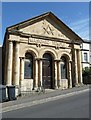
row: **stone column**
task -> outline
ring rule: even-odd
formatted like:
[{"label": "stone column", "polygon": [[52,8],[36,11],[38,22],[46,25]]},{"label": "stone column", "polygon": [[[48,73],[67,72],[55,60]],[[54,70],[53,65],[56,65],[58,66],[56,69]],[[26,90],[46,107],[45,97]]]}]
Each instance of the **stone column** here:
[{"label": "stone column", "polygon": [[74,40],[72,40],[72,45],[71,43],[72,48],[71,46],[72,59],[72,87],[75,87],[76,81],[75,66],[75,51],[74,44]]},{"label": "stone column", "polygon": [[13,45],[12,41],[9,41],[8,55],[7,62],[7,72],[6,81],[6,85],[12,85],[12,65],[13,51]]},{"label": "stone column", "polygon": [[78,73],[77,60],[77,50],[75,50],[75,72],[76,82],[75,86],[79,85],[78,84]]},{"label": "stone column", "polygon": [[55,89],[58,89],[57,80],[57,62],[56,60],[54,64],[55,66]]},{"label": "stone column", "polygon": [[42,85],[42,60],[39,60],[39,85],[43,86]]},{"label": "stone column", "polygon": [[35,72],[34,70],[35,74],[35,89],[39,88],[38,87],[38,60],[35,60]]},{"label": "stone column", "polygon": [[82,51],[78,50],[78,81],[81,85],[83,83],[82,80],[82,71],[81,58],[81,52]]},{"label": "stone column", "polygon": [[58,63],[58,87],[61,88],[61,64],[59,60]]},{"label": "stone column", "polygon": [[19,63],[19,44],[20,43],[16,42],[15,47],[15,49],[14,53],[15,51],[14,62],[14,85],[19,86],[19,68],[20,70]]},{"label": "stone column", "polygon": [[71,65],[71,61],[69,61],[69,71],[68,69],[69,73],[69,80],[68,87],[71,88],[72,88],[72,78]]},{"label": "stone column", "polygon": [[24,58],[20,58],[20,79],[21,81],[24,80]]}]

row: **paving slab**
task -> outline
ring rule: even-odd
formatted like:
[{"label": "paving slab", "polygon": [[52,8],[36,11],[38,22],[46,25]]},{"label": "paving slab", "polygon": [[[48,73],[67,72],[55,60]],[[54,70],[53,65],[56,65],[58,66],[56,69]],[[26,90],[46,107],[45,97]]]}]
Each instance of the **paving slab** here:
[{"label": "paving slab", "polygon": [[70,89],[62,90],[61,89],[55,90],[48,90],[48,89],[44,92],[46,93],[39,93],[41,94],[35,93],[30,93],[29,95],[25,96],[18,97],[17,100],[10,101],[2,103],[2,108],[16,105],[30,102],[35,101],[37,101],[43,99],[54,97],[67,94],[69,93],[81,91],[85,89],[89,89],[89,85],[84,85],[80,87],[75,87]]}]

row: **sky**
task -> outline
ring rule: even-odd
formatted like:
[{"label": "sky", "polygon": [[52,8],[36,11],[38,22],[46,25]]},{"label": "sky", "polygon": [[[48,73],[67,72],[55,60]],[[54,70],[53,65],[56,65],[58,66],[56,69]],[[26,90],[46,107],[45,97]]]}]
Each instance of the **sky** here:
[{"label": "sky", "polygon": [[88,40],[89,38],[89,2],[2,2],[2,35],[0,40],[0,44],[3,44],[3,40],[5,32],[6,27],[8,27],[10,26],[18,23],[31,18],[50,11],[52,12],[61,20],[76,33],[81,37]]}]

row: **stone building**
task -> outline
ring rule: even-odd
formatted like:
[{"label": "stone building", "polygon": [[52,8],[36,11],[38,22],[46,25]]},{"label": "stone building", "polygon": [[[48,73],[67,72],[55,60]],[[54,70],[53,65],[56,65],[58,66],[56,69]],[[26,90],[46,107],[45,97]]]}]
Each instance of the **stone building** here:
[{"label": "stone building", "polygon": [[5,37],[3,45],[3,65],[4,75],[3,73],[4,79],[4,83],[8,86],[15,85],[16,87],[16,93],[18,96],[20,90],[21,92],[28,91],[36,90],[40,85],[44,87],[46,88],[44,89],[65,89],[73,87],[77,85],[81,85],[82,83],[82,76],[81,57],[80,44],[82,43],[82,39],[67,26],[58,18],[52,13],[48,12],[28,20],[9,27],[6,30]]},{"label": "stone building", "polygon": [[[0,59],[0,84],[2,84],[2,59]],[[0,58],[2,58],[2,45],[0,45]]]},{"label": "stone building", "polygon": [[84,40],[82,44],[81,44],[82,58],[82,68],[85,69],[91,67],[91,41],[90,40],[88,41],[89,40]]}]

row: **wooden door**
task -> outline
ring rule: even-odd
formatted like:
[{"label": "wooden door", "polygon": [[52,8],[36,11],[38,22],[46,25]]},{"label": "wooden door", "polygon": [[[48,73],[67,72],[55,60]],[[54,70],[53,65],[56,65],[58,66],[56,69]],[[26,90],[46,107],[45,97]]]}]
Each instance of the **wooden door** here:
[{"label": "wooden door", "polygon": [[45,88],[50,88],[48,89],[52,88],[52,60],[51,55],[46,53],[45,55],[44,53],[42,65],[42,69],[43,73],[42,72],[43,78],[42,76],[43,80],[42,83]]}]

